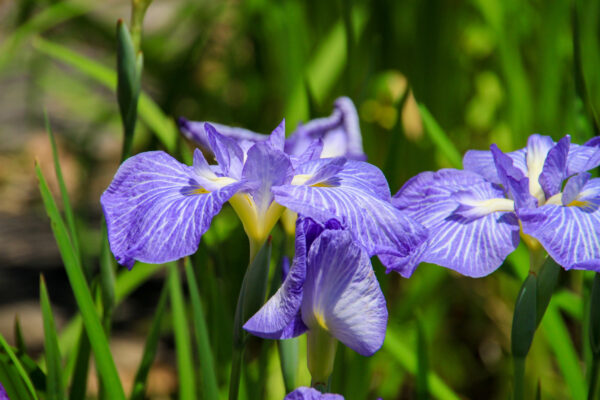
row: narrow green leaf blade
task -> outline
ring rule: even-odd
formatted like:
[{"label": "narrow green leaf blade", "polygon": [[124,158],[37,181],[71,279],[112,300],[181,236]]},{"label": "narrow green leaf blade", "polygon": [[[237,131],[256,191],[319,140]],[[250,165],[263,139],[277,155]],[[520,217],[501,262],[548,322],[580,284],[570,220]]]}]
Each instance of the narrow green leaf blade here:
[{"label": "narrow green leaf blade", "polygon": [[45,343],[45,350],[47,370],[47,395],[48,400],[60,400],[65,398],[65,392],[62,375],[62,361],[58,345],[57,333],[49,297],[45,282],[42,275],[40,278],[40,300],[43,320]]},{"label": "narrow green leaf blade", "polygon": [[531,274],[524,280],[515,303],[511,334],[511,348],[513,357],[518,358],[525,358],[529,351],[536,329],[536,316],[537,280],[535,275]]},{"label": "narrow green leaf blade", "polygon": [[12,363],[8,355],[0,353],[0,380],[10,399],[18,399],[29,400],[33,398],[28,390],[26,383],[20,378],[20,374]]},{"label": "narrow green leaf blade", "polygon": [[537,281],[537,286],[536,293],[537,297],[536,302],[536,327],[539,325],[549,304],[557,284],[559,275],[561,268],[551,257],[547,257],[538,274]]},{"label": "narrow green leaf blade", "polygon": [[462,158],[460,153],[429,111],[424,104],[419,104],[419,108],[422,120],[426,131],[436,147],[446,158],[454,168],[462,168]]},{"label": "narrow green leaf blade", "polygon": [[420,318],[417,318],[417,353],[418,357],[417,372],[417,399],[424,400],[429,399],[429,368],[427,344],[427,340],[422,323]]},{"label": "narrow green leaf blade", "polygon": [[[0,346],[8,356],[12,362],[19,376],[24,383],[32,398],[36,400],[38,399],[34,386],[29,376],[23,367],[23,366],[17,357],[12,349],[8,344],[3,336],[0,333]],[[18,385],[18,382],[13,382],[17,385]]]},{"label": "narrow green leaf blade", "polygon": [[195,274],[188,256],[185,261],[185,269],[189,290],[193,314],[194,330],[197,344],[201,375],[202,376],[203,394],[205,398],[212,399],[217,399],[219,394],[212,352],[210,344],[209,336],[198,287]]},{"label": "narrow green leaf blade", "polygon": [[192,351],[187,319],[185,311],[184,300],[178,270],[176,265],[172,263],[169,266],[169,283],[171,302],[171,306],[173,314],[173,326],[174,330],[178,372],[179,382],[179,400],[196,400],[196,391],[193,372],[194,368],[192,358]]},{"label": "narrow green leaf blade", "polygon": [[17,351],[20,353],[25,354],[27,353],[27,349],[25,340],[22,331],[20,323],[18,316],[15,316],[14,333]]},{"label": "narrow green leaf blade", "polygon": [[91,345],[87,336],[85,329],[81,329],[81,331],[75,354],[76,354],[75,366],[73,371],[69,396],[69,400],[84,400],[86,395],[89,370],[89,366],[91,350]]},{"label": "narrow green leaf blade", "polygon": [[129,400],[143,400],[145,395],[146,383],[149,372],[157,352],[160,336],[162,323],[166,308],[169,292],[169,287],[165,282],[155,312],[151,328],[146,340],[143,355],[134,380],[132,393]]},{"label": "narrow green leaf blade", "polygon": [[91,294],[77,257],[74,252],[68,237],[67,229],[63,221],[40,168],[36,162],[36,174],[38,178],[40,190],[46,211],[51,221],[51,225],[65,268],[93,350],[98,371],[107,387],[107,393],[113,400],[125,400],[125,395],[110,350],[108,342],[97,314]]}]

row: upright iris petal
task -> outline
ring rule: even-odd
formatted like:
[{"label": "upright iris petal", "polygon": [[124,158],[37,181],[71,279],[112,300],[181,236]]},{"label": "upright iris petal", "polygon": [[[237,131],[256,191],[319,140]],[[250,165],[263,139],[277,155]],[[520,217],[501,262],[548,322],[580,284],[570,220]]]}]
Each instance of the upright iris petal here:
[{"label": "upright iris petal", "polygon": [[535,249],[541,245],[564,268],[600,269],[600,210],[600,179],[592,179],[584,170],[600,166],[600,142],[594,139],[583,146],[571,144],[568,135],[555,144],[550,137],[532,134],[525,149],[505,154],[492,144],[491,151],[468,151],[463,159],[465,170],[442,170],[436,173],[424,172],[412,179],[394,196],[393,203],[430,229],[429,247],[418,256],[421,261],[433,262],[470,276],[482,276],[492,272],[517,245],[519,232],[529,246]]},{"label": "upright iris petal", "polygon": [[299,387],[285,396],[284,400],[344,400],[344,397],[338,394],[326,393],[322,393],[314,388],[304,387]]},{"label": "upright iris petal", "polygon": [[[356,109],[351,99],[342,96],[335,101],[333,113],[328,117],[316,119],[300,125],[285,142],[284,151],[291,156],[294,160],[298,157],[305,157],[310,154],[312,159],[321,157],[325,158],[343,156],[351,159],[362,160],[366,159],[362,145],[362,139]],[[236,141],[241,148],[246,150],[256,143],[267,140],[268,136],[242,128],[232,127],[214,123],[210,123],[222,134]],[[181,117],[178,121],[181,132],[189,139],[206,148],[212,148],[204,122],[193,122]]]},{"label": "upright iris petal", "polygon": [[330,221],[326,224],[319,224],[309,219],[302,218],[298,220],[296,251],[296,255],[288,276],[279,290],[244,326],[246,330],[260,337],[282,339],[296,336],[308,329],[324,331],[362,355],[371,355],[380,348],[384,340],[387,321],[387,312],[385,300],[374,275],[368,255],[352,238],[348,231],[340,229],[338,221]]},{"label": "upright iris petal", "polygon": [[391,206],[391,197],[386,179],[378,168],[364,162],[347,160],[343,158],[313,160],[298,166],[294,172],[294,177],[290,184],[272,187],[276,202],[300,214],[314,219],[322,223],[332,218],[340,220],[352,234],[355,240],[365,248],[370,256],[378,255],[389,270],[395,270],[405,276],[410,276],[416,266],[413,255],[420,250],[427,236],[427,231],[405,213]]}]

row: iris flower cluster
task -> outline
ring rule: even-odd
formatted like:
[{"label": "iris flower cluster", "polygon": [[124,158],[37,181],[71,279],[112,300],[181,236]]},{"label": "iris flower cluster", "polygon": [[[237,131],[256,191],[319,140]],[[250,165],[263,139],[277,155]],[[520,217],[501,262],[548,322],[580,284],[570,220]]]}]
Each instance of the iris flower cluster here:
[{"label": "iris flower cluster", "polygon": [[454,270],[464,275],[475,277],[485,276],[497,269],[522,239],[532,252],[546,251],[560,265],[567,269],[573,268],[600,271],[600,178],[593,179],[588,171],[600,165],[600,141],[597,137],[582,145],[572,144],[568,135],[556,143],[549,136],[531,135],[526,148],[504,154],[495,144],[487,151],[470,150],[463,158],[464,170],[445,169],[435,172],[423,172],[412,178],[397,192],[392,201],[397,208],[406,212],[429,229],[430,234],[426,250],[417,255],[419,261],[434,263]]}]

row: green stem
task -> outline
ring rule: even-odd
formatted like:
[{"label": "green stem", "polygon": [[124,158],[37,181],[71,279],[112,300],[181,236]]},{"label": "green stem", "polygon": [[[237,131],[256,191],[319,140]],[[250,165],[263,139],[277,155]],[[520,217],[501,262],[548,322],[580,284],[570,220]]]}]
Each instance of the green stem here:
[{"label": "green stem", "polygon": [[525,359],[525,357],[513,357],[514,369],[514,393],[513,400],[523,400],[524,398]]}]

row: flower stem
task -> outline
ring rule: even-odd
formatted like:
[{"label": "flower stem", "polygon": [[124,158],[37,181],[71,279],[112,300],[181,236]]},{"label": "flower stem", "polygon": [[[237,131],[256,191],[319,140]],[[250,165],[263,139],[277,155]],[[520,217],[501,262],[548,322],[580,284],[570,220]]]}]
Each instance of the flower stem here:
[{"label": "flower stem", "polygon": [[238,347],[234,346],[233,350],[232,359],[232,364],[230,377],[229,394],[229,400],[237,400],[239,391],[239,387],[241,372],[241,366],[243,357],[243,353],[244,347]]},{"label": "flower stem", "polygon": [[525,367],[525,363],[526,357],[513,357],[514,373],[514,393],[513,400],[524,400],[524,389]]},{"label": "flower stem", "polygon": [[598,372],[600,361],[599,357],[594,357],[593,359],[591,371],[590,376],[590,381],[588,393],[588,400],[593,400],[599,398],[598,387],[599,387],[598,382]]}]

